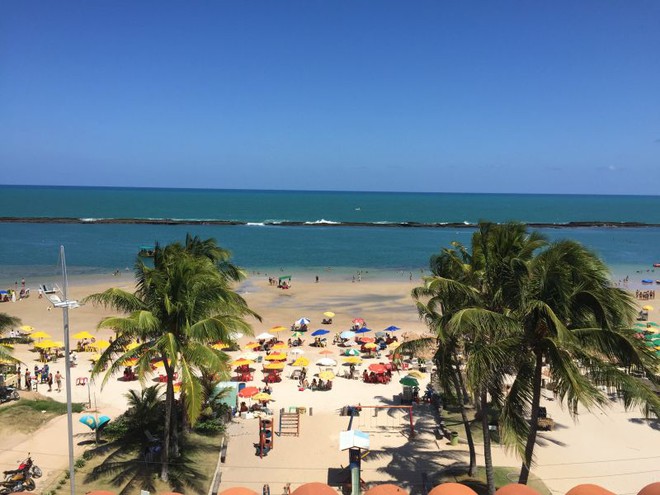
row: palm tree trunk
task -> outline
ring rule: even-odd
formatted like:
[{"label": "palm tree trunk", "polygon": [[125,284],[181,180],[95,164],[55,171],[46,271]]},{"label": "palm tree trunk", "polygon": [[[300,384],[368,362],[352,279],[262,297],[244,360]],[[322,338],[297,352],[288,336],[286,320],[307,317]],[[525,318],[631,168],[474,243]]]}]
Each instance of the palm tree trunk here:
[{"label": "palm tree trunk", "polygon": [[483,387],[480,394],[481,417],[484,442],[484,457],[487,483],[488,495],[495,495],[495,481],[493,463],[492,459],[491,446],[487,400],[487,391],[485,387]]},{"label": "palm tree trunk", "polygon": [[463,404],[466,405],[470,404],[472,401],[469,393],[468,393],[462,373],[460,371],[460,367],[457,359],[455,364],[457,373],[458,381],[459,381],[461,394],[463,398]]},{"label": "palm tree trunk", "polygon": [[461,415],[465,430],[467,443],[469,448],[469,463],[468,474],[470,477],[474,477],[476,473],[477,462],[476,455],[476,451],[468,417],[465,406],[466,402],[466,398],[463,394],[459,381],[460,370],[457,364],[452,377],[457,397],[459,397],[459,404]]},{"label": "palm tree trunk", "polygon": [[167,378],[166,389],[166,404],[164,432],[164,443],[162,451],[162,458],[161,479],[168,482],[169,462],[172,446],[172,430],[173,420],[172,413],[175,406],[174,398],[173,377],[174,371],[165,357],[163,357],[163,362]]},{"label": "palm tree trunk", "polygon": [[527,484],[531,467],[538,428],[538,419],[541,393],[542,373],[542,368],[543,362],[541,353],[536,353],[536,361],[533,380],[533,393],[531,407],[531,412],[530,427],[527,439],[524,456],[519,479],[519,484]]}]

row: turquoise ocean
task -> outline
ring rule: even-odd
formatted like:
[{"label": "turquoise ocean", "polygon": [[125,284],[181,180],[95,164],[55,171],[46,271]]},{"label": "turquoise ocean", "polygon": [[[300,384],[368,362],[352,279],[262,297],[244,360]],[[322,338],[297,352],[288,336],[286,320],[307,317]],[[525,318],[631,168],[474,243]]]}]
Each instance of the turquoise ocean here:
[{"label": "turquoise ocean", "polygon": [[[69,273],[74,276],[91,276],[132,269],[139,246],[182,240],[187,233],[213,238],[233,252],[234,262],[252,272],[291,272],[311,275],[331,271],[337,276],[350,278],[358,269],[376,276],[394,276],[427,268],[429,257],[453,241],[468,243],[475,223],[481,220],[500,222],[515,220],[529,223],[553,240],[565,238],[577,239],[601,255],[612,269],[614,281],[628,275],[633,288],[644,278],[656,279],[652,264],[660,261],[660,196],[639,196],[408,193],[215,190],[69,187],[0,186],[3,208],[0,224],[0,287],[23,277],[33,284],[57,278],[60,244],[65,246]],[[594,223],[636,223],[635,227],[590,226]],[[169,219],[171,224],[157,223]]]}]

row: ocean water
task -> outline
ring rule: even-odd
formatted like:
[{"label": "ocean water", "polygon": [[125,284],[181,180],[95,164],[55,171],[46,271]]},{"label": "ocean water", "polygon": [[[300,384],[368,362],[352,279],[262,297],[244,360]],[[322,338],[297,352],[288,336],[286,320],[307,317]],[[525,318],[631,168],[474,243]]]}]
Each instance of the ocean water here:
[{"label": "ocean water", "polygon": [[[31,280],[49,280],[58,274],[59,245],[65,245],[69,271],[72,275],[101,274],[132,268],[139,246],[183,240],[187,233],[217,239],[220,244],[233,252],[236,263],[252,271],[327,273],[331,271],[349,278],[359,269],[377,275],[418,272],[427,266],[429,257],[453,241],[468,243],[474,229],[460,226],[484,219],[498,222],[514,220],[545,225],[538,228],[551,239],[570,238],[580,241],[601,255],[611,266],[614,280],[630,275],[632,286],[643,278],[656,278],[651,264],[660,261],[660,227],[560,227],[569,222],[635,222],[647,225],[660,225],[660,196],[603,196],[389,193],[191,190],[159,189],[0,186],[4,207],[0,226],[0,287],[22,277]],[[171,219],[229,221],[239,225],[94,223],[97,219]],[[82,223],[28,223],[29,218],[64,218],[85,219]],[[413,227],[404,225],[446,223],[459,225],[443,227]]]}]

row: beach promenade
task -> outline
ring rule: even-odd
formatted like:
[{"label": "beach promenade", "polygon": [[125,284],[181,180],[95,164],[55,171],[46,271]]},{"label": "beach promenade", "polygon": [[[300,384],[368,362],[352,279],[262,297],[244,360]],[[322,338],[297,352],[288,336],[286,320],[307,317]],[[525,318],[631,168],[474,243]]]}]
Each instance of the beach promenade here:
[{"label": "beach promenade", "polygon": [[[306,317],[311,320],[302,350],[311,363],[308,367],[308,381],[322,369],[314,364],[323,357],[333,359],[338,363],[330,367],[337,376],[330,391],[299,390],[298,380],[289,378],[295,368],[286,364],[281,382],[273,383],[271,409],[305,408],[299,437],[276,437],[273,450],[263,459],[255,455],[254,443],[258,441],[258,420],[237,418],[228,428],[229,442],[226,461],[221,468],[221,487],[246,486],[258,491],[268,483],[273,494],[281,492],[287,484],[294,488],[303,482],[336,480],[346,473],[341,471],[348,463],[348,453],[339,451],[339,432],[347,428],[349,417],[338,414],[342,407],[349,405],[390,405],[396,403],[402,388],[398,381],[406,372],[394,372],[390,384],[374,384],[342,377],[348,368],[342,364],[341,348],[331,344],[333,334],[349,329],[353,318],[364,318],[372,334],[393,325],[402,328],[394,333],[401,340],[403,335],[422,336],[428,331],[419,320],[409,292],[419,281],[393,271],[392,277],[370,280],[368,274],[363,275],[360,282],[324,274],[320,283],[294,275],[290,290],[282,290],[268,284],[268,276],[254,275],[244,284],[242,294],[264,321],[252,324],[256,335],[279,325],[289,327],[297,318]],[[643,486],[660,479],[660,423],[645,420],[639,411],[625,412],[614,399],[610,408],[588,412],[580,411],[576,424],[547,391],[542,404],[557,423],[555,431],[540,433],[535,475],[544,480],[552,493],[562,494],[578,483],[596,483],[620,495],[636,493]],[[410,489],[411,493],[420,493],[423,476],[432,483],[439,472],[458,463],[467,463],[466,444],[452,446],[446,439],[435,436],[435,416],[428,405],[414,407],[415,437],[410,438],[405,419],[393,409],[384,409],[378,418],[366,413],[355,419],[354,426],[370,432],[372,445],[363,463],[363,479],[366,484],[391,481]],[[0,469],[12,469],[18,459],[30,452],[47,475],[67,469],[65,419],[60,417],[50,422],[31,437],[9,435],[0,440]],[[89,377],[91,353],[79,353],[77,368],[73,369],[73,401],[94,402],[101,413],[116,417],[126,406],[124,395],[129,389],[139,387],[139,382],[124,382],[112,377],[102,390],[100,378],[89,387],[75,385],[76,379]],[[29,299],[2,305],[1,311],[20,317],[25,324],[47,332],[56,340],[62,340],[62,316],[59,310],[50,310],[47,299],[37,299],[36,292]],[[113,332],[95,330],[98,321],[111,313],[102,308],[86,305],[71,312],[71,334],[85,330],[104,340]],[[129,277],[109,277],[94,284],[71,284],[71,296],[77,299],[120,283],[126,290],[131,288]],[[519,468],[520,461],[500,447],[494,447],[495,464]],[[329,330],[327,348],[310,347],[313,340],[308,334],[321,327]],[[32,369],[38,356],[23,345],[16,347],[16,355]],[[262,365],[255,364],[251,386],[264,387]],[[74,416],[76,439],[93,436]],[[359,374],[367,365],[387,360],[383,356],[365,360],[358,368]],[[64,392],[47,392],[43,386],[40,391],[43,395],[64,401]],[[332,325],[322,325],[323,312],[336,312]],[[278,335],[285,343],[292,332],[284,331]],[[243,347],[254,338],[245,336],[239,340]],[[422,391],[430,378],[427,373],[420,383]],[[247,350],[228,353],[234,360]],[[61,362],[49,365],[54,373]],[[289,355],[286,362],[291,363],[296,356]],[[460,437],[464,436],[461,427],[456,427]],[[657,310],[649,316],[657,321]]]}]

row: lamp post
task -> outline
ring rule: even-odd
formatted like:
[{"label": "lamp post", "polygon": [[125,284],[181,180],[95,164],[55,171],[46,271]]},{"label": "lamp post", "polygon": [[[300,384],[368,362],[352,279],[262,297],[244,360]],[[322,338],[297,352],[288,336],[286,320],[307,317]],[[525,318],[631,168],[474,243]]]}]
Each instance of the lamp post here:
[{"label": "lamp post", "polygon": [[54,294],[47,295],[54,307],[63,309],[63,323],[65,351],[65,378],[67,405],[67,429],[68,443],[69,465],[69,478],[71,490],[71,495],[75,495],[74,461],[73,438],[72,411],[71,386],[71,373],[69,335],[69,309],[74,309],[80,306],[76,300],[68,300],[67,292],[68,290],[68,281],[66,269],[65,253],[64,246],[60,246],[60,254],[63,276],[63,287],[62,292],[63,300]]}]

